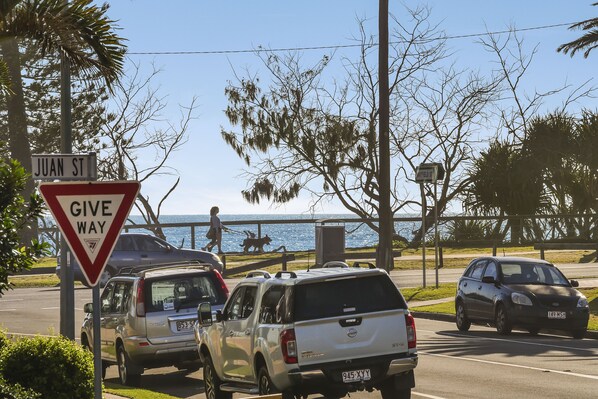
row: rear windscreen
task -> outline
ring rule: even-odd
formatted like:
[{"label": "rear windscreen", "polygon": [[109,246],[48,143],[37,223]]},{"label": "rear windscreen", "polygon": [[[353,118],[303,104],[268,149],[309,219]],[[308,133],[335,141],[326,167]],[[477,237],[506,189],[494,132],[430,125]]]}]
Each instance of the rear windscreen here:
[{"label": "rear windscreen", "polygon": [[399,291],[387,275],[370,276],[321,282],[307,284],[300,284],[295,286],[294,299],[294,319],[298,321],[340,316],[359,313],[366,313],[397,309],[406,309],[407,305]]},{"label": "rear windscreen", "polygon": [[200,302],[210,302],[212,305],[224,303],[226,298],[222,295],[210,273],[206,273],[201,275],[174,276],[169,278],[153,279],[146,280],[145,287],[147,312],[163,311],[168,310],[176,310],[188,308],[196,308]]}]

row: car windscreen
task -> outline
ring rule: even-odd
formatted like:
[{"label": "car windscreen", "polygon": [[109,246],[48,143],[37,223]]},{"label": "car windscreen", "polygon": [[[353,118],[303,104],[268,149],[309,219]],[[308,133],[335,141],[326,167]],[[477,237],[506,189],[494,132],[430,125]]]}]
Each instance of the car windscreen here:
[{"label": "car windscreen", "polygon": [[349,315],[353,314],[375,312],[396,309],[407,309],[406,302],[393,282],[385,274],[372,276],[348,278],[303,284],[299,284],[295,287],[293,312],[295,321],[307,320]]},{"label": "car windscreen", "polygon": [[505,284],[532,284],[553,285],[570,286],[570,284],[566,277],[555,267],[551,265],[528,262],[507,262],[509,263],[501,263],[502,279]]},{"label": "car windscreen", "polygon": [[152,312],[184,309],[189,308],[196,308],[200,302],[209,302],[213,305],[225,303],[225,297],[218,288],[217,283],[210,273],[205,273],[198,275],[187,275],[164,277],[157,279],[146,279],[144,290],[145,289],[147,312]]}]

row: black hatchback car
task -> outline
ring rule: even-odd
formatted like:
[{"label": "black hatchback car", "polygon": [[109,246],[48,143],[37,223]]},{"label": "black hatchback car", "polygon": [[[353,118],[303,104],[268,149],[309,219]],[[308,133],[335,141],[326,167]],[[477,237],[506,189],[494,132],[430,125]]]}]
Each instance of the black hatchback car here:
[{"label": "black hatchback car", "polygon": [[536,334],[542,329],[564,330],[570,332],[577,339],[582,338],[586,333],[589,316],[589,308],[587,298],[574,288],[580,284],[574,280],[568,280],[557,267],[550,263],[542,260],[513,257],[484,257],[473,260],[466,269],[458,283],[455,301],[456,323],[459,330],[467,332],[472,322],[490,323],[495,325],[499,334],[508,335],[514,326],[527,330],[532,334]]}]

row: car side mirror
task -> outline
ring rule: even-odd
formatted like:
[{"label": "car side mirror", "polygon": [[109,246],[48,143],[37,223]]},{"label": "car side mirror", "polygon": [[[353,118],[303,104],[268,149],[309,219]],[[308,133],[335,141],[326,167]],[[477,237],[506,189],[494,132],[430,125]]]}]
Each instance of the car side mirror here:
[{"label": "car side mirror", "polygon": [[83,308],[84,312],[89,313],[93,313],[93,303],[86,303]]},{"label": "car side mirror", "polygon": [[207,327],[212,325],[213,324],[211,304],[208,302],[203,302],[198,305],[197,316],[198,314],[198,322],[201,327]]},{"label": "car side mirror", "polygon": [[579,282],[576,280],[570,280],[570,283],[572,287],[579,287]]},{"label": "car side mirror", "polygon": [[498,281],[492,276],[485,276],[482,278],[482,282],[485,283],[496,284]]}]

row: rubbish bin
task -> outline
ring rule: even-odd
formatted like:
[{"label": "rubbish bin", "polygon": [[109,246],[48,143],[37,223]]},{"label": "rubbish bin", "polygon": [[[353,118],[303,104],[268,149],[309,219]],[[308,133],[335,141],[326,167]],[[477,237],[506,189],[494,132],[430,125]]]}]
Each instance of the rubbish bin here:
[{"label": "rubbish bin", "polygon": [[321,266],[326,262],[334,260],[345,261],[345,259],[343,255],[345,251],[345,226],[343,222],[336,220],[325,219],[316,221],[315,230],[316,265]]}]

